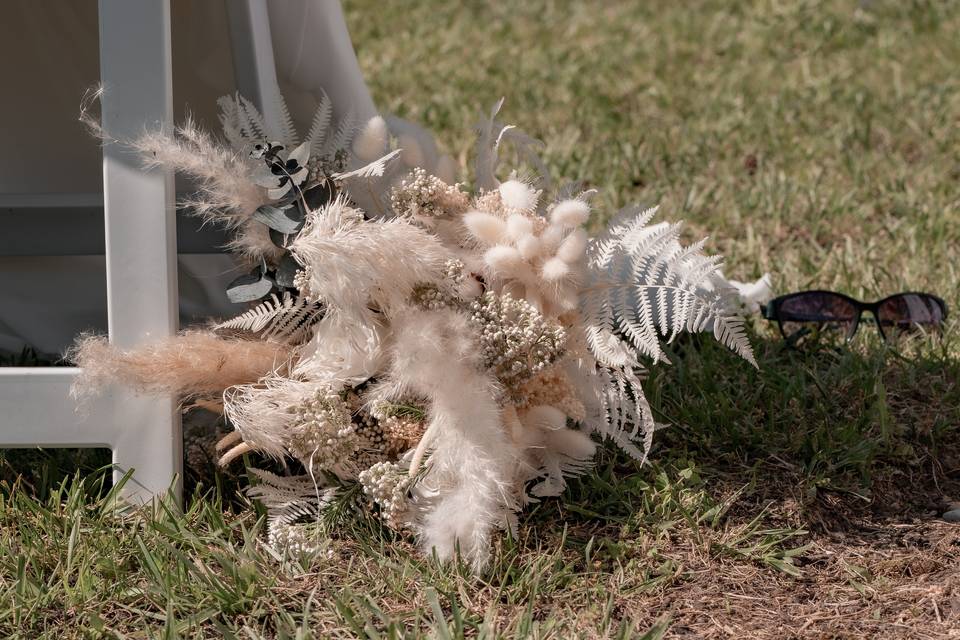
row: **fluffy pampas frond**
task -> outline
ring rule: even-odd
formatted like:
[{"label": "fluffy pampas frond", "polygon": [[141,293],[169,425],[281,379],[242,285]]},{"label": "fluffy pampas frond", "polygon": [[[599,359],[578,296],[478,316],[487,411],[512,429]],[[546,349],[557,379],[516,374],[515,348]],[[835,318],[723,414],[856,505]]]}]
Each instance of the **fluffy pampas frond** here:
[{"label": "fluffy pampas frond", "polygon": [[143,393],[166,394],[183,397],[218,395],[229,386],[253,382],[286,364],[292,354],[288,345],[270,341],[221,338],[209,331],[193,330],[156,342],[131,349],[120,349],[110,344],[105,336],[88,336],[80,338],[66,357],[83,370],[71,391],[76,398],[95,395],[108,384],[122,384]]},{"label": "fluffy pampas frond", "polygon": [[228,248],[257,261],[262,255],[274,260],[281,252],[270,240],[266,227],[250,218],[257,208],[268,201],[266,190],[255,184],[253,167],[244,155],[225,148],[189,120],[172,135],[162,132],[149,132],[132,141],[129,145],[144,157],[147,166],[162,165],[195,179],[199,191],[181,203],[206,220],[220,224],[229,229],[238,231]]},{"label": "fluffy pampas frond", "polygon": [[[389,377],[397,389],[430,399],[429,422],[420,449],[430,449],[426,472],[418,484],[420,493],[418,508],[428,510],[418,528],[424,550],[446,560],[453,557],[458,546],[465,559],[477,570],[483,569],[488,559],[491,532],[497,527],[505,525],[515,507],[511,480],[519,458],[502,429],[494,379],[481,371],[469,321],[465,316],[453,311],[406,313],[393,321],[396,339]],[[411,473],[418,472],[419,450],[411,462]]]},{"label": "fluffy pampas frond", "polygon": [[298,262],[307,268],[306,284],[310,295],[324,302],[330,308],[354,314],[358,317],[366,316],[365,310],[371,301],[380,311],[387,313],[406,304],[416,284],[443,280],[446,264],[454,255],[440,243],[437,237],[402,219],[363,222],[362,214],[349,207],[343,199],[337,199],[318,211],[307,221],[307,225],[290,248]]}]

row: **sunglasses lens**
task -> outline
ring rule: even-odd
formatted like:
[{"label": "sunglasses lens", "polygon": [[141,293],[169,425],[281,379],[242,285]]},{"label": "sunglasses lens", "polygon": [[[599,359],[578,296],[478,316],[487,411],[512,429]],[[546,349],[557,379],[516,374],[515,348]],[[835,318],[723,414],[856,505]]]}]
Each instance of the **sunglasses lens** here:
[{"label": "sunglasses lens", "polygon": [[877,317],[885,333],[889,335],[897,335],[908,332],[916,332],[939,328],[944,320],[944,310],[936,299],[928,295],[911,293],[896,295],[882,301],[877,310]]},{"label": "sunglasses lens", "polygon": [[797,344],[805,343],[825,338],[833,340],[848,338],[854,329],[859,315],[858,309],[853,302],[841,296],[827,292],[806,292],[784,299],[777,310],[781,328],[787,339]]}]

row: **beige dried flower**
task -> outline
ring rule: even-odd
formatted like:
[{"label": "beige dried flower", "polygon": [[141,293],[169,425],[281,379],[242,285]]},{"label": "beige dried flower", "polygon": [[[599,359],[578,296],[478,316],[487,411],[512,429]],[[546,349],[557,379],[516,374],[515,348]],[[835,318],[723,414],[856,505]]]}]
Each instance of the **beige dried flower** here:
[{"label": "beige dried flower", "polygon": [[518,410],[540,405],[546,405],[555,407],[561,411],[568,417],[577,422],[585,420],[586,416],[585,406],[578,396],[575,388],[567,375],[560,366],[554,365],[542,371],[519,387],[516,396],[516,405]]},{"label": "beige dried flower", "polygon": [[469,205],[468,197],[460,189],[458,185],[450,185],[439,178],[427,173],[424,169],[417,167],[391,190],[391,207],[397,215],[409,216],[418,222],[430,227],[435,219],[460,215],[466,211]]}]

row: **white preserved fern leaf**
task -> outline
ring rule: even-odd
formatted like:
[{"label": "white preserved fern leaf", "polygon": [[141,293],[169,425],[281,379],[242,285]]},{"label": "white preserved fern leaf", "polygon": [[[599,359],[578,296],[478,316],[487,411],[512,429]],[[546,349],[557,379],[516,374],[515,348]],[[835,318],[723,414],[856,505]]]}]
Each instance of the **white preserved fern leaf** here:
[{"label": "white preserved fern leaf", "polygon": [[356,114],[352,112],[348,112],[341,118],[333,132],[333,135],[328,137],[322,146],[319,155],[331,157],[339,151],[345,149],[349,149],[352,142],[358,131],[358,122]]},{"label": "white preserved fern leaf", "polygon": [[682,331],[698,332],[711,329],[718,340],[755,366],[756,362],[739,317],[730,314],[726,291],[717,287],[720,259],[702,254],[703,241],[685,248],[678,242],[682,225],[663,223],[648,225],[656,210],[625,209],[604,235],[594,240],[590,248],[589,263],[591,281],[580,299],[587,345],[597,362],[601,384],[597,386],[600,421],[592,426],[604,436],[613,440],[631,456],[643,462],[649,453],[656,425],[643,391],[638,373],[642,369],[636,354],[644,355],[655,361],[666,361],[660,339],[671,340]]},{"label": "white preserved fern leaf", "polygon": [[[217,101],[220,108],[219,119],[225,136],[233,149],[239,152],[248,152],[254,145],[269,141],[277,141],[287,127],[292,127],[292,120],[285,123],[267,123],[257,107],[249,100],[237,93],[231,96],[222,96]],[[289,119],[285,104],[277,109]],[[273,98],[283,104],[283,99],[277,91],[277,97]]]},{"label": "white preserved fern leaf", "polygon": [[296,344],[307,338],[314,324],[322,318],[323,306],[304,297],[296,297],[285,291],[280,299],[275,293],[267,300],[236,317],[214,326],[214,330],[221,331],[231,330],[254,333],[262,339]]},{"label": "white preserved fern leaf", "polygon": [[333,501],[337,492],[337,487],[325,487],[318,483],[311,476],[305,475],[283,477],[262,469],[251,468],[247,469],[258,479],[258,483],[249,487],[247,493],[251,498],[259,500],[267,510],[268,540],[272,547],[281,548],[295,542],[302,547],[305,542],[298,540],[294,532],[298,525],[317,521],[323,509]]},{"label": "white preserved fern leaf", "polygon": [[633,218],[615,224],[602,236],[592,243],[590,255],[591,282],[583,298],[582,307],[591,349],[600,362],[608,366],[624,366],[627,359],[620,347],[610,339],[621,335],[638,351],[655,361],[666,360],[660,341],[661,337],[671,341],[680,331],[698,332],[711,329],[720,342],[756,366],[756,362],[742,326],[742,319],[729,313],[729,291],[715,287],[720,259],[701,254],[702,242],[685,249],[679,242],[681,224],[646,225],[656,209],[641,212],[633,211]]},{"label": "white preserved fern leaf", "polygon": [[347,172],[334,174],[333,177],[341,180],[354,178],[363,179],[368,179],[382,177],[393,160],[401,154],[402,149],[397,149],[388,153],[380,158],[357,169]]}]

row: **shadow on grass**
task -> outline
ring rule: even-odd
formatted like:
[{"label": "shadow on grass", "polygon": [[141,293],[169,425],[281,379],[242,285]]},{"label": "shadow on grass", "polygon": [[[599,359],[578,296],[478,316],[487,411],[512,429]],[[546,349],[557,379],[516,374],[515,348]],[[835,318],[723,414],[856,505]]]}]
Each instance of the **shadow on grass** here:
[{"label": "shadow on grass", "polygon": [[944,342],[912,345],[909,353],[898,352],[876,340],[804,353],[789,348],[780,340],[753,339],[760,368],[755,371],[706,336],[688,337],[671,345],[670,365],[657,367],[644,383],[657,420],[667,425],[656,434],[651,466],[641,467],[609,446],[600,453],[595,471],[571,482],[563,501],[546,502],[531,510],[530,523],[563,521],[592,527],[602,523],[622,527],[642,521],[654,527],[657,522],[691,515],[663,513],[664,504],[651,504],[651,496],[672,486],[672,499],[681,500],[678,493],[705,490],[697,513],[702,515],[716,508],[749,521],[763,512],[766,525],[826,531],[855,528],[867,520],[930,517],[960,495],[960,365]]}]

